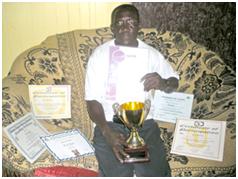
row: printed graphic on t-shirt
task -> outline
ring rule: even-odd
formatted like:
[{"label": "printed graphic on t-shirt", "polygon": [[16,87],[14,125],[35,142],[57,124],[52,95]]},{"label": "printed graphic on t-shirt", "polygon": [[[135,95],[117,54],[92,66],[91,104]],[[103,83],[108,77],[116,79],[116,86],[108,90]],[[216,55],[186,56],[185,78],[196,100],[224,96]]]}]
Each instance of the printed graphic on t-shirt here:
[{"label": "printed graphic on t-shirt", "polygon": [[106,97],[107,100],[115,101],[120,103],[125,102],[132,101],[144,101],[145,95],[143,88],[143,83],[140,82],[140,79],[147,73],[148,69],[148,50],[146,49],[130,47],[115,46],[111,46],[109,52],[110,52],[109,61],[109,67],[107,84]]},{"label": "printed graphic on t-shirt", "polygon": [[125,54],[120,50],[118,46],[117,47],[113,46],[111,46],[109,50],[109,66],[108,79],[106,93],[106,99],[109,100],[115,100],[116,98],[116,86],[118,74],[118,69],[119,63],[123,61],[125,58]]}]

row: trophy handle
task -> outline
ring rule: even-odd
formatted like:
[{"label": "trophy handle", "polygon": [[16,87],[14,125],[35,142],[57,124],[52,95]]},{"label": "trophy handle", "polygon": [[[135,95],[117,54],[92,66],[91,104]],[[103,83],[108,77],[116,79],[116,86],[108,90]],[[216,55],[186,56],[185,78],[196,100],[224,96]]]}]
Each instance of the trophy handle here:
[{"label": "trophy handle", "polygon": [[121,120],[123,124],[129,128],[131,128],[131,125],[128,121],[124,110],[122,110],[120,105],[118,103],[114,103],[112,106],[113,109],[116,116]]},{"label": "trophy handle", "polygon": [[120,107],[119,103],[114,103],[112,106],[114,112],[117,117],[126,125],[125,121],[122,119],[122,111]]},{"label": "trophy handle", "polygon": [[118,114],[120,113],[120,105],[118,103],[114,103],[112,106],[113,110],[116,116],[117,114],[117,116],[122,114]]},{"label": "trophy handle", "polygon": [[144,103],[144,107],[142,112],[141,119],[138,125],[139,126],[141,126],[148,114],[150,110],[151,104],[151,103],[150,99],[146,99]]}]

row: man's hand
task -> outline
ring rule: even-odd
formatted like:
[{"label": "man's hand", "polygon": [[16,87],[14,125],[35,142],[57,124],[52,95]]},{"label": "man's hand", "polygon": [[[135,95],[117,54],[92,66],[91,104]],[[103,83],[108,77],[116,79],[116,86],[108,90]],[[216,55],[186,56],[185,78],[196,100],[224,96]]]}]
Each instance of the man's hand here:
[{"label": "man's hand", "polygon": [[123,163],[123,158],[128,157],[130,156],[128,154],[124,152],[124,146],[127,146],[126,139],[124,135],[114,131],[109,127],[105,118],[104,111],[102,105],[98,101],[94,100],[90,101],[87,101],[87,104],[88,110],[91,120],[97,124],[102,132],[103,135],[106,139],[109,144],[112,148],[114,153],[119,161],[122,163]]},{"label": "man's hand", "polygon": [[154,72],[155,73],[149,73],[145,75],[141,78],[141,82],[144,81],[144,90],[146,91],[150,91],[152,89],[158,89],[167,93],[168,93],[172,92],[176,90],[178,86],[178,79],[174,77],[171,77],[167,79],[163,79],[158,73]]},{"label": "man's hand", "polygon": [[110,129],[111,130],[104,131],[103,134],[105,137],[107,141],[111,146],[114,153],[117,159],[122,163],[123,163],[123,158],[128,157],[130,156],[123,150],[126,145],[127,147],[126,139],[124,135],[120,133],[113,131]]},{"label": "man's hand", "polygon": [[152,89],[160,89],[164,88],[165,84],[165,80],[161,78],[161,77],[158,73],[154,72],[155,73],[149,73],[143,76],[141,80],[141,82],[144,81],[144,90],[147,91],[151,90]]}]

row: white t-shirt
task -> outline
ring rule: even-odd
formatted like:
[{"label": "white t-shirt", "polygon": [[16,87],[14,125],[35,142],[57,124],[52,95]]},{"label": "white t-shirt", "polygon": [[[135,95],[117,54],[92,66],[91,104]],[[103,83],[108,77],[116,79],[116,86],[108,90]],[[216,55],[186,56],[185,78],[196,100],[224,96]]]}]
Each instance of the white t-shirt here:
[{"label": "white t-shirt", "polygon": [[[115,103],[119,103],[128,102],[134,100],[141,101],[149,94],[143,90],[143,84],[139,81],[144,75],[148,73],[157,72],[161,77],[166,79],[170,77],[174,77],[179,78],[177,74],[173,69],[170,64],[166,61],[160,52],[138,39],[139,44],[137,48],[132,47],[128,47],[116,46],[113,40],[107,42],[96,48],[90,57],[88,62],[87,67],[85,82],[85,100],[95,100],[102,104],[105,114],[107,121],[112,121],[114,113],[112,106]],[[152,109],[147,117],[148,118],[153,118]],[[125,55],[122,51],[129,49],[129,54]],[[137,60],[133,60],[134,56]],[[151,105],[151,109],[154,107]],[[133,54],[135,50],[135,54]],[[151,104],[153,105],[153,101]]]}]

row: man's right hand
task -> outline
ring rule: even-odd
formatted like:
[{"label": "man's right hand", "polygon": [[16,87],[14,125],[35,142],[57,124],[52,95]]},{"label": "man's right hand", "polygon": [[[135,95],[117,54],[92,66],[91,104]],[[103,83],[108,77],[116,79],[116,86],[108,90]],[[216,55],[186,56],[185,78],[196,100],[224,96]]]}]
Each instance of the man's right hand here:
[{"label": "man's right hand", "polygon": [[126,139],[124,135],[112,130],[108,125],[106,120],[105,118],[104,111],[102,105],[98,101],[94,100],[90,101],[86,101],[87,103],[88,110],[91,120],[97,124],[102,132],[103,136],[104,136],[111,147],[117,159],[122,163],[123,163],[123,158],[128,157],[130,156],[124,152],[124,146],[127,146]]},{"label": "man's right hand", "polygon": [[129,155],[124,151],[124,147],[127,146],[126,139],[124,135],[118,132],[113,131],[110,129],[107,130],[103,132],[104,136],[109,144],[110,145],[111,145],[113,151],[117,159],[122,163],[124,162],[123,158],[129,157]]}]

